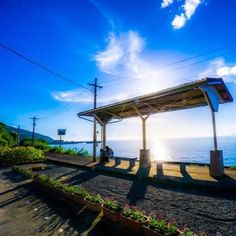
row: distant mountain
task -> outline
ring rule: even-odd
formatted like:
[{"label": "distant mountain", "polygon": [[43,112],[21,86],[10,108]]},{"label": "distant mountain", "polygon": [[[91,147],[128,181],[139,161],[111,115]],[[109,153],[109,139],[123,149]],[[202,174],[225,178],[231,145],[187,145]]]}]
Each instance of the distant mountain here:
[{"label": "distant mountain", "polygon": [[[27,130],[21,129],[20,130],[20,140],[27,139],[31,139],[32,137],[32,132]],[[37,133],[35,133],[35,139],[41,139],[47,141],[48,143],[52,143],[54,141],[51,137]],[[14,127],[10,126],[7,126],[6,124],[6,130],[10,131],[11,132],[16,132],[17,134],[18,130],[18,129]]]}]

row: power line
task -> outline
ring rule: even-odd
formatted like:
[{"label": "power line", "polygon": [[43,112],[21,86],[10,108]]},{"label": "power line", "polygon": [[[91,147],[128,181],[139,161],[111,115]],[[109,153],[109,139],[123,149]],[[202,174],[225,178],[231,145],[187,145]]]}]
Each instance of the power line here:
[{"label": "power line", "polygon": [[176,61],[165,65],[158,68],[159,69],[165,68],[168,67],[181,63],[201,57],[207,55],[211,54],[226,48],[231,47],[235,45],[236,45],[236,43],[233,43],[226,45],[206,52],[204,52],[199,54],[191,57],[189,57],[179,60]]},{"label": "power line", "polygon": [[[176,61],[162,66],[155,69],[162,69],[164,68],[173,66],[177,64],[181,64],[187,61],[189,61],[199,57],[205,56],[227,48],[234,47],[236,44],[236,43],[233,43],[226,45],[212,50],[204,53],[199,54],[195,56],[189,57],[179,60]],[[221,56],[229,53],[230,52],[225,52],[220,54],[209,58],[201,60],[201,61],[194,62],[190,64],[179,67],[174,68],[167,71],[163,71],[162,73],[168,73],[177,70],[186,68],[212,59],[213,58],[217,56]],[[122,76],[124,77],[114,78],[115,81],[120,80],[121,80],[125,77],[131,77],[129,76]],[[113,81],[104,81],[103,84],[112,84],[115,82]],[[131,81],[129,82],[122,82],[122,84],[126,83],[130,83]]]},{"label": "power line", "polygon": [[1,47],[16,55],[30,63],[47,72],[53,75],[58,78],[62,79],[77,86],[81,87],[88,90],[89,89],[82,85],[81,85],[74,81],[60,74],[55,72],[43,65],[42,65],[34,60],[30,58],[25,56],[14,49],[11,48],[2,43],[0,43],[0,47]]}]

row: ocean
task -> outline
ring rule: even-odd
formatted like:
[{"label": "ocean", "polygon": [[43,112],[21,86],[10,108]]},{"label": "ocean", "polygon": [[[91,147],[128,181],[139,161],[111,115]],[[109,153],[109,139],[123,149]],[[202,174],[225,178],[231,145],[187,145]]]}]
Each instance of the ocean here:
[{"label": "ocean", "polygon": [[[153,161],[157,160],[178,161],[186,162],[203,163],[209,163],[210,154],[209,151],[213,149],[213,137],[204,137],[202,138],[173,138],[153,140],[149,140],[147,143],[147,147],[150,149],[151,157]],[[107,140],[107,145],[113,149],[115,156],[130,157],[139,157],[139,150],[142,146],[142,140]],[[218,137],[218,149],[223,150],[224,164],[226,166],[236,166],[236,136],[232,136],[228,137]],[[92,154],[92,143],[80,143],[78,144],[66,144],[62,146],[67,149],[71,148],[79,150],[83,148],[89,152],[89,154]],[[101,147],[100,142],[97,147],[97,155],[99,155],[99,151]]]}]

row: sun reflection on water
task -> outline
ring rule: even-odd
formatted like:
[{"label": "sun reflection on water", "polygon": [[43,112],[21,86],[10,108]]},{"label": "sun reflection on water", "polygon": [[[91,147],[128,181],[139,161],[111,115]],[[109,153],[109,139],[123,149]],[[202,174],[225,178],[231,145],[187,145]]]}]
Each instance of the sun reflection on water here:
[{"label": "sun reflection on water", "polygon": [[156,140],[150,140],[150,150],[151,160],[155,162],[155,161],[162,160],[172,160],[170,153],[170,151],[167,147],[164,140],[158,139],[154,139]]}]

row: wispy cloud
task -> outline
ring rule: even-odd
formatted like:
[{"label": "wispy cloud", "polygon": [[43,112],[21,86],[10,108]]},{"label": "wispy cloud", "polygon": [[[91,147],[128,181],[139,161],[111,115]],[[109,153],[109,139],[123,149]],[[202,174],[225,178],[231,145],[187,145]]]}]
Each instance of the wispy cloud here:
[{"label": "wispy cloud", "polygon": [[[172,25],[174,29],[179,29],[183,27],[186,23],[187,21],[191,19],[191,18],[194,14],[198,6],[201,4],[202,0],[185,0],[184,4],[181,6],[181,10],[180,14],[176,14],[172,22]],[[163,0],[161,4],[161,8],[165,8],[172,4],[173,4],[174,0]]]},{"label": "wispy cloud", "polygon": [[209,64],[207,69],[200,74],[200,77],[207,77],[205,76],[212,77],[223,77],[225,82],[235,82],[236,84],[236,63],[233,65],[227,65],[227,64],[224,59],[225,58],[217,58],[214,60]]},{"label": "wispy cloud", "polygon": [[[93,97],[92,93],[81,91],[81,89],[75,89],[77,90],[62,91],[52,92],[51,94],[54,99],[58,101],[65,102],[70,102],[88,104],[92,104],[93,102]],[[99,102],[98,100],[99,105],[103,105],[123,100],[128,98],[133,93],[129,94],[131,93],[118,92],[114,94],[112,93],[109,95],[99,97]]]},{"label": "wispy cloud", "polygon": [[133,31],[128,32],[123,34],[117,37],[114,33],[110,33],[109,35],[107,48],[103,51],[99,52],[95,55],[95,59],[100,70],[106,73],[111,74],[118,74],[122,69],[126,74],[130,72],[134,72],[139,70],[140,63],[139,57],[139,53],[143,50],[145,43],[144,39],[140,37],[138,33]]},{"label": "wispy cloud", "polygon": [[111,75],[133,78],[137,79],[156,78],[159,72],[149,61],[145,60],[142,54],[144,50],[145,46],[145,39],[140,36],[137,32],[133,31],[129,31],[126,33],[124,33],[118,36],[113,33],[109,33],[108,43],[106,49],[97,53],[94,58],[100,71],[104,72]]},{"label": "wispy cloud", "polygon": [[74,102],[89,103],[93,102],[93,99],[91,95],[87,92],[85,92],[80,89],[75,89],[77,90],[63,91],[57,91],[51,92],[52,97],[56,100],[66,102]]},{"label": "wispy cloud", "polygon": [[161,4],[161,8],[165,8],[172,4],[174,1],[175,0],[163,0]]},{"label": "wispy cloud", "polygon": [[114,22],[112,18],[108,12],[108,11],[105,10],[104,6],[101,5],[101,3],[99,3],[95,0],[89,0],[89,2],[93,5],[94,5],[99,12],[109,23],[112,29],[116,28],[115,27],[115,26]]}]

